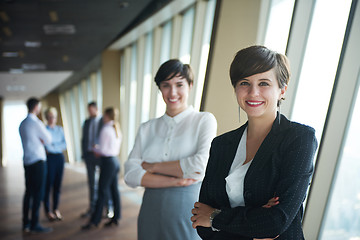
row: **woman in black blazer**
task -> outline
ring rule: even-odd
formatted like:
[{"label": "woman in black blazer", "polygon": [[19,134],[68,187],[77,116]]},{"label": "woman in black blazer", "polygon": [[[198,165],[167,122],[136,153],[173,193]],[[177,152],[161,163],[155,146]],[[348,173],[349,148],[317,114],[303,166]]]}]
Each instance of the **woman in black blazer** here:
[{"label": "woman in black blazer", "polygon": [[230,67],[230,77],[239,105],[247,114],[248,122],[239,128],[219,136],[213,140],[206,172],[201,189],[199,201],[194,204],[192,222],[202,239],[250,240],[257,239],[278,239],[295,240],[304,239],[301,223],[303,214],[303,204],[313,171],[313,159],[317,146],[314,128],[290,121],[278,112],[278,108],[285,94],[290,76],[288,60],[284,55],[272,51],[262,46],[252,46],[241,50],[237,53]]}]

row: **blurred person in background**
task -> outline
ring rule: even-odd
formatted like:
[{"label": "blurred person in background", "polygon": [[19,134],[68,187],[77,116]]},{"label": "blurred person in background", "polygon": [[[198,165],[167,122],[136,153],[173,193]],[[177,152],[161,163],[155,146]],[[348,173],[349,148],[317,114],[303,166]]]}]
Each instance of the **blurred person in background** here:
[{"label": "blurred person in background", "polygon": [[[59,204],[60,196],[60,192],[63,177],[64,167],[65,162],[63,153],[66,149],[66,145],[63,128],[56,124],[58,115],[56,108],[50,106],[45,112],[45,117],[47,121],[47,125],[46,128],[49,132],[51,134],[52,140],[50,144],[46,144],[45,146],[47,157],[47,178],[45,190],[44,203],[45,213],[49,221],[62,220],[62,216],[58,208]],[[50,194],[52,190],[52,208],[50,208]]]},{"label": "blurred person in background", "polygon": [[[42,121],[39,120],[37,116],[41,110],[41,102],[36,98],[29,98],[26,104],[28,109],[28,115],[21,123],[19,129],[24,154],[23,159],[25,178],[25,192],[23,202],[23,232],[44,233],[52,231],[52,229],[40,225],[39,220],[39,208],[44,196],[44,192],[46,180],[46,174],[47,170],[46,161],[46,154],[44,144],[51,144],[51,134],[47,131],[45,126]],[[29,212],[31,209],[31,217],[29,220]]]}]

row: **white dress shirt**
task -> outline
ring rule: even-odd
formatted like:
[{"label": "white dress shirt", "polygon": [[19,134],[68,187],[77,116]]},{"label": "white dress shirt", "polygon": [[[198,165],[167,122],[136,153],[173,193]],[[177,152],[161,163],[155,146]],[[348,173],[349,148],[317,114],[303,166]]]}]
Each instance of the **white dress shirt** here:
[{"label": "white dress shirt", "polygon": [[246,149],[247,131],[247,127],[242,136],[235,156],[229,172],[229,175],[225,178],[226,182],[226,191],[228,195],[230,204],[232,208],[239,206],[245,206],[244,195],[243,197],[244,182],[245,176],[249,167],[250,167],[252,160],[245,164],[243,164],[246,159]]},{"label": "white dress shirt", "polygon": [[142,178],[146,172],[140,164],[145,161],[151,163],[174,161],[179,160],[183,174],[183,178],[192,178],[201,181],[205,174],[205,170],[209,155],[209,151],[212,140],[216,136],[217,124],[215,117],[211,113],[205,112],[200,112],[196,111],[190,106],[184,111],[172,118],[166,114],[159,118],[150,120],[140,125],[135,141],[134,146],[125,164],[125,174],[124,178],[126,183],[131,187],[136,187],[141,185]]},{"label": "white dress shirt", "polygon": [[51,140],[51,135],[47,130],[43,122],[39,120],[37,116],[31,113],[29,113],[27,117],[22,121],[20,125],[19,130],[24,152],[23,161],[25,166],[30,165],[40,160],[45,161],[46,159],[46,154],[44,144],[50,144],[52,139]]},{"label": "white dress shirt", "polygon": [[99,141],[99,143],[95,151],[101,155],[107,157],[111,157],[118,156],[120,151],[120,147],[122,139],[122,135],[119,131],[119,135],[117,138],[115,130],[113,126],[114,122],[112,121],[111,121],[105,124],[104,124],[100,132]]}]

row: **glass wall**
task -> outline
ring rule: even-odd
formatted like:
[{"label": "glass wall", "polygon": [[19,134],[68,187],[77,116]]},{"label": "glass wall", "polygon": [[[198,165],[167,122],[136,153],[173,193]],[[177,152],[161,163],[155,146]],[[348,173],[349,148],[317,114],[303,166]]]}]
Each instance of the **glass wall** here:
[{"label": "glass wall", "polygon": [[212,26],[216,2],[215,0],[209,1],[196,1],[193,5],[184,7],[182,11],[172,15],[157,24],[142,35],[135,39],[129,44],[121,49],[121,71],[120,76],[121,80],[121,116],[128,116],[128,119],[122,118],[122,128],[127,130],[124,134],[124,141],[123,145],[127,151],[122,151],[124,160],[132,148],[139,125],[153,117],[159,117],[165,113],[165,104],[159,91],[153,80],[155,73],[160,65],[171,58],[177,58],[186,63],[190,63],[194,70],[195,76],[195,83],[188,103],[199,109],[209,49]]},{"label": "glass wall", "polygon": [[317,138],[320,142],[328,108],[340,55],[350,8],[351,0],[345,0],[341,1],[335,0],[317,0],[315,6],[306,47],[300,75],[295,95],[296,99],[292,111],[291,119],[309,125],[315,128]]},{"label": "glass wall", "polygon": [[360,180],[359,176],[360,170],[360,127],[359,123],[360,115],[360,101],[359,88],[357,91],[357,96],[354,100],[353,112],[349,124],[344,144],[340,158],[330,200],[327,209],[321,239],[326,240],[332,240],[343,239],[356,240],[360,239]]},{"label": "glass wall", "polygon": [[69,160],[72,163],[81,161],[81,147],[82,127],[85,120],[88,116],[87,109],[87,104],[92,101],[96,101],[98,105],[99,110],[101,113],[102,99],[102,89],[101,70],[91,74],[85,79],[71,88],[60,94],[59,101],[60,99],[60,109],[62,114],[64,126],[64,132],[67,144]]}]

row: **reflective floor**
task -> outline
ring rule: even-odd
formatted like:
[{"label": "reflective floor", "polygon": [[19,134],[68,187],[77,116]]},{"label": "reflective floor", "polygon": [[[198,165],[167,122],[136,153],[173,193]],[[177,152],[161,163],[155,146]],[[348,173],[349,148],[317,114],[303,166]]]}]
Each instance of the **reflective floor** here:
[{"label": "reflective floor", "polygon": [[88,221],[79,216],[87,209],[88,203],[88,195],[85,171],[84,166],[66,166],[63,183],[60,204],[59,208],[63,216],[63,221],[50,222],[46,219],[42,205],[40,213],[40,221],[43,226],[54,228],[52,233],[40,234],[23,233],[21,229],[22,227],[21,221],[22,217],[21,211],[22,207],[22,201],[24,190],[24,173],[21,161],[8,162],[8,166],[4,168],[0,168],[0,238],[3,240],[28,239],[37,239],[35,240],[50,239],[54,240],[61,239],[74,239],[79,240],[84,239],[88,240],[93,239],[104,239],[109,240],[114,239],[129,240],[133,240],[137,239],[137,229],[136,222],[141,200],[142,190],[135,190],[128,188],[120,179],[120,185],[122,200],[122,218],[118,227],[104,228],[103,225],[106,221],[105,217],[98,228],[85,231],[81,231],[81,227]]}]

